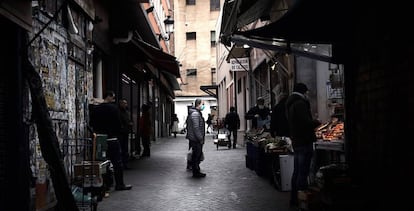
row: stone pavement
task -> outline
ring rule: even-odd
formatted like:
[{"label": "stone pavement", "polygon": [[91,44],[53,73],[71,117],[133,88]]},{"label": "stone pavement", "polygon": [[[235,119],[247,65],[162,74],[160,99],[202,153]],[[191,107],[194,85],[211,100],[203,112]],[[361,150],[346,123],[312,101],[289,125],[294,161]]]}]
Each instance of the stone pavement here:
[{"label": "stone pavement", "polygon": [[129,165],[131,169],[125,171],[125,183],[134,185],[131,191],[111,191],[109,197],[102,200],[98,205],[98,211],[187,211],[202,210],[227,211],[287,211],[292,210],[289,206],[289,192],[281,192],[275,189],[268,179],[260,177],[253,171],[245,167],[245,158],[246,150],[243,143],[243,136],[239,135],[239,144],[236,149],[229,149],[225,147],[216,148],[211,134],[207,134],[206,141],[204,148],[205,159],[200,166],[202,171],[208,175],[204,178],[192,178],[192,172],[186,170],[186,155],[188,147],[188,141],[183,134],[178,134],[177,138],[171,137],[158,139],[151,145],[151,157],[132,160]]}]

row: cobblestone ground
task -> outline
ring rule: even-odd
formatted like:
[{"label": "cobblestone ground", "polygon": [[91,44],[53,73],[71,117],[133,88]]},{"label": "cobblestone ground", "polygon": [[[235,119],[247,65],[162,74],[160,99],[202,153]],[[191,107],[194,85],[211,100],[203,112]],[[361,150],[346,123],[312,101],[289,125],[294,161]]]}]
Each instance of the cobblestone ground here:
[{"label": "cobblestone ground", "polygon": [[127,184],[132,184],[134,189],[127,191],[111,191],[109,197],[103,199],[98,205],[98,211],[193,211],[197,210],[232,211],[289,211],[289,192],[280,192],[273,187],[269,180],[258,176],[254,171],[246,168],[245,159],[246,150],[240,140],[236,150],[223,147],[216,148],[213,142],[212,135],[207,136],[204,148],[205,160],[200,164],[202,172],[208,175],[204,178],[192,178],[192,172],[186,170],[186,155],[188,147],[188,142],[181,133],[177,138],[171,137],[159,139],[151,145],[151,157],[134,160],[130,162],[131,169],[125,171],[125,180]]}]

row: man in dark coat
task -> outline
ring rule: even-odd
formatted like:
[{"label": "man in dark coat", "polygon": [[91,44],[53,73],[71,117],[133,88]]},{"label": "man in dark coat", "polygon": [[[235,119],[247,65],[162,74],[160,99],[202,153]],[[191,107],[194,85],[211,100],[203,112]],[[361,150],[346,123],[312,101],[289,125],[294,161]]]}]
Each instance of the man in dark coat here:
[{"label": "man in dark coat", "polygon": [[116,183],[115,190],[129,190],[133,187],[130,185],[125,185],[123,175],[123,166],[121,154],[121,147],[118,138],[120,134],[121,126],[120,110],[116,104],[114,104],[115,98],[115,93],[112,91],[108,91],[105,94],[104,102],[94,108],[91,112],[91,124],[95,132],[101,134],[107,134],[108,156],[113,166],[114,169],[115,185]]},{"label": "man in dark coat", "polygon": [[287,118],[286,107],[286,103],[288,98],[288,94],[283,93],[279,96],[279,100],[277,104],[272,108],[271,117],[271,128],[270,130],[272,137],[280,136],[281,137],[289,137],[289,127]]},{"label": "man in dark coat", "polygon": [[201,99],[196,99],[193,107],[189,109],[187,120],[187,133],[186,137],[189,141],[190,146],[192,150],[191,162],[192,166],[193,178],[201,178],[206,176],[206,174],[201,172],[199,164],[200,164],[203,154],[202,150],[205,139],[205,121],[203,117],[201,112],[204,108],[204,105]]},{"label": "man in dark coat", "polygon": [[237,138],[237,131],[240,127],[240,120],[239,116],[235,110],[235,107],[231,106],[233,107],[230,107],[230,112],[226,114],[224,122],[225,127],[229,130],[228,138],[229,140],[229,148],[231,145],[231,135],[233,135],[233,146],[234,150],[236,148]]},{"label": "man in dark coat", "polygon": [[298,199],[297,195],[299,190],[306,190],[308,187],[307,178],[309,174],[311,161],[313,154],[313,142],[316,142],[315,128],[320,125],[319,121],[313,119],[310,107],[310,104],[305,94],[308,90],[307,86],[302,83],[296,83],[292,93],[287,100],[286,105],[291,140],[294,152],[294,169],[291,182],[291,196],[290,203],[293,207],[298,205]]}]

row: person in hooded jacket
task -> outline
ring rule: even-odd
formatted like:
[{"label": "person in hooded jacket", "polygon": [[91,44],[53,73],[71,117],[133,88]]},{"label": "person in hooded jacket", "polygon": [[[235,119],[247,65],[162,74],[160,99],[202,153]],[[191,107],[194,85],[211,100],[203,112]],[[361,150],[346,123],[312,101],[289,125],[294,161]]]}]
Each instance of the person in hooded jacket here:
[{"label": "person in hooded jacket", "polygon": [[201,112],[204,108],[204,102],[200,99],[196,99],[193,107],[189,109],[187,120],[187,133],[186,137],[189,141],[189,144],[192,150],[191,163],[191,167],[194,178],[201,178],[206,176],[206,174],[201,172],[199,165],[202,159],[203,153],[203,146],[205,139],[205,121],[203,117]]},{"label": "person in hooded jacket", "polygon": [[315,128],[321,124],[318,120],[313,119],[309,102],[306,96],[308,89],[306,85],[302,83],[296,83],[294,87],[292,94],[288,97],[286,105],[290,136],[294,153],[294,168],[291,181],[291,191],[290,206],[298,206],[298,190],[306,190],[308,186],[307,178],[309,174],[311,162],[313,154],[313,143],[316,141]]}]

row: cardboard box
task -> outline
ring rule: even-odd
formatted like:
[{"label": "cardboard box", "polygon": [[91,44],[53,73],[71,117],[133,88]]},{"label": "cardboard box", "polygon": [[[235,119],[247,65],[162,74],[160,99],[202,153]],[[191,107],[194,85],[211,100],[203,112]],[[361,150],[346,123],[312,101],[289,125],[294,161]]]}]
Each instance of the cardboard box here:
[{"label": "cardboard box", "polygon": [[281,180],[281,190],[284,191],[290,191],[291,189],[291,180],[293,172],[294,162],[294,156],[292,155],[279,155],[280,168]]},{"label": "cardboard box", "polygon": [[106,168],[109,164],[109,161],[83,161],[82,163],[76,164],[74,166],[74,173],[75,177],[83,177],[87,175],[90,177],[96,176],[97,177],[105,173],[106,173]]},{"label": "cardboard box", "polygon": [[317,188],[310,187],[308,190],[302,191],[298,191],[299,208],[303,209],[304,210],[320,210],[321,207],[320,190]]}]

